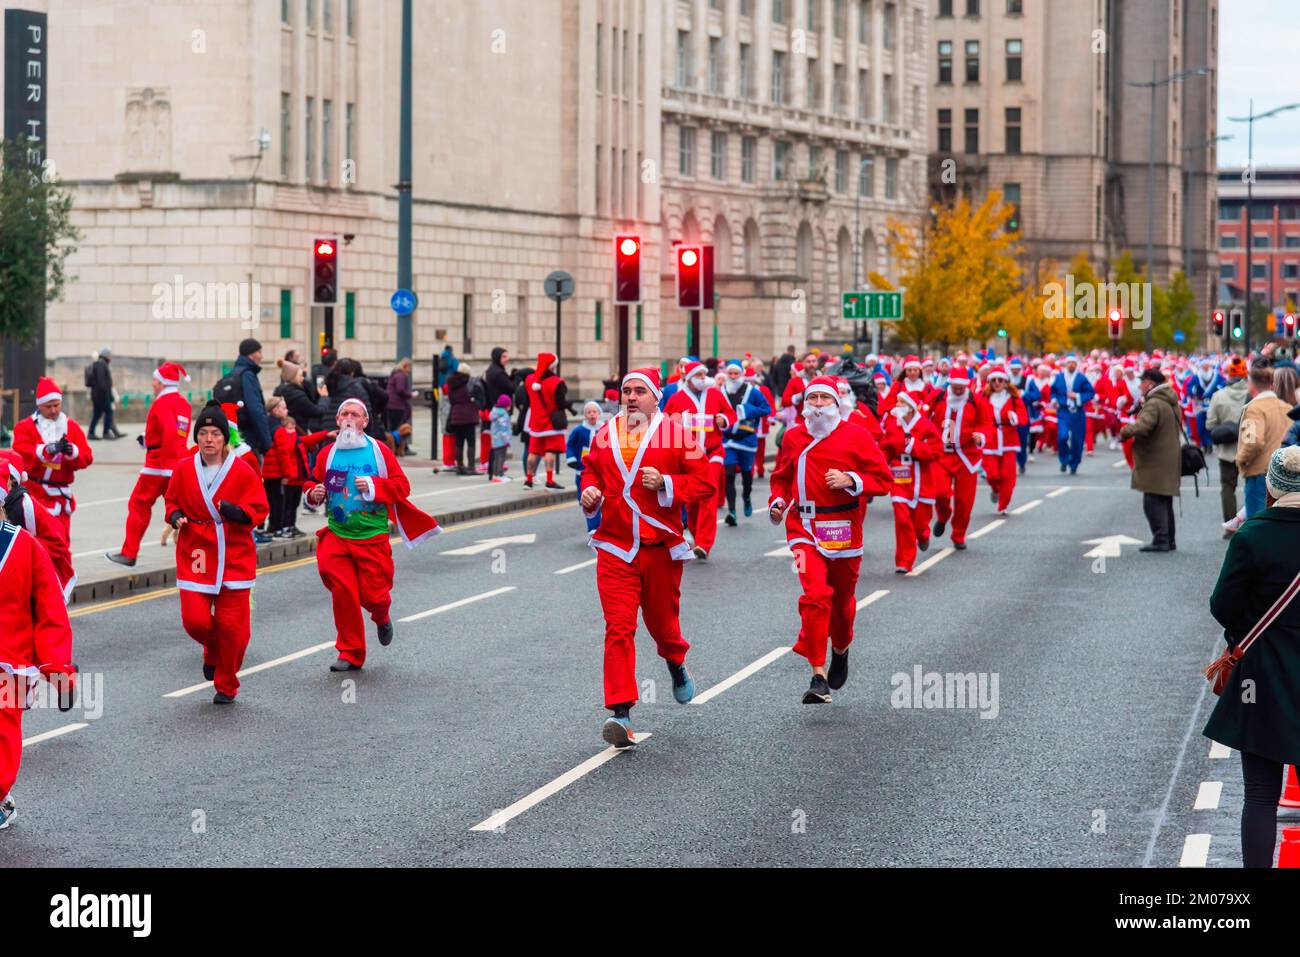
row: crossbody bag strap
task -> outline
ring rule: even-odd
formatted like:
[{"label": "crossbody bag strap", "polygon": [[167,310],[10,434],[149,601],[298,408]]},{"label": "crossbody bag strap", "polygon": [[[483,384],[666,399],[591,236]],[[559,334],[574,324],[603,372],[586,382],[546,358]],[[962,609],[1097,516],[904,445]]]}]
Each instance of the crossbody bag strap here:
[{"label": "crossbody bag strap", "polygon": [[1300,591],[1300,572],[1297,575],[1254,627],[1234,648],[1234,656],[1239,657],[1244,654],[1254,642],[1286,609]]}]

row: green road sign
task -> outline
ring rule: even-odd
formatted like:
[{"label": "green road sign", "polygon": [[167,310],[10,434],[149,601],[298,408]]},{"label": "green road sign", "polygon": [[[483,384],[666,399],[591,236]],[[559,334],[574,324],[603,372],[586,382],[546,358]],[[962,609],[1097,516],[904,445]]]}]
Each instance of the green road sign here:
[{"label": "green road sign", "polygon": [[842,292],[842,318],[858,320],[900,320],[903,316],[903,304],[902,293],[898,291],[871,291],[867,292]]}]

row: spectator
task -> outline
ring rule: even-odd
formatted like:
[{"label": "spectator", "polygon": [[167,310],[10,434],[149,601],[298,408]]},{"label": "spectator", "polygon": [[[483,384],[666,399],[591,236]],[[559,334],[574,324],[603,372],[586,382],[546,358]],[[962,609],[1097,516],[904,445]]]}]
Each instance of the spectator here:
[{"label": "spectator", "polygon": [[[600,427],[601,408],[599,402],[587,401],[583,409],[583,421],[575,425],[569,433],[566,443],[566,461],[575,474],[575,486],[580,489],[585,466],[586,457],[590,454],[594,438]],[[589,534],[599,526],[600,519],[598,514],[586,517],[586,527]]]},{"label": "spectator", "polygon": [[314,384],[309,392],[305,368],[287,359],[282,359],[277,362],[281,370],[281,382],[273,392],[273,396],[282,398],[286,404],[288,413],[297,423],[298,431],[305,434],[318,430],[321,426],[327,413],[327,400],[313,397],[315,390]]},{"label": "spectator", "polygon": [[269,509],[266,524],[262,531],[273,536],[279,536],[290,523],[285,521],[284,510],[285,503],[284,488],[285,469],[284,457],[279,454],[279,434],[294,424],[285,401],[282,397],[273,395],[267,402],[267,409],[272,431],[272,447],[262,463],[261,475]]},{"label": "spectator", "polygon": [[491,353],[491,361],[483,377],[486,390],[488,408],[493,409],[497,406],[498,398],[503,395],[513,396],[516,386],[515,381],[506,369],[509,358],[508,350],[502,347],[495,347]]},{"label": "spectator", "polygon": [[510,482],[510,478],[504,475],[505,465],[512,439],[512,433],[510,411],[512,404],[510,394],[501,394],[497,399],[489,415],[489,426],[491,438],[491,450],[489,462],[489,480],[494,483]]},{"label": "spectator", "polygon": [[[1206,425],[1214,442],[1214,450],[1219,462],[1222,513],[1225,523],[1231,521],[1237,513],[1237,498],[1238,472],[1236,464],[1238,422],[1247,399],[1246,362],[1241,356],[1232,356],[1223,369],[1228,384],[1214,392],[1206,416]],[[1225,527],[1223,537],[1228,538],[1234,533]]]},{"label": "spectator", "polygon": [[601,410],[601,425],[618,415],[620,410],[620,397],[619,393],[616,389],[610,388],[605,391],[603,400],[600,404]]},{"label": "spectator", "polygon": [[1135,421],[1124,426],[1119,436],[1123,439],[1133,438],[1133,465],[1131,487],[1143,493],[1143,507],[1152,532],[1152,542],[1139,550],[1145,552],[1170,552],[1176,550],[1175,520],[1172,499],[1180,493],[1181,471],[1180,432],[1182,425],[1178,398],[1158,369],[1147,369],[1141,375],[1139,385],[1144,400]]},{"label": "spectator", "polygon": [[448,431],[456,438],[456,475],[475,475],[477,428],[479,421],[478,410],[470,395],[468,387],[470,376],[468,367],[458,363],[456,370],[445,379],[444,388],[449,408],[447,426]]},{"label": "spectator", "polygon": [[[1300,718],[1295,709],[1300,697],[1300,601],[1291,601],[1243,655],[1235,667],[1203,732],[1210,739],[1240,751],[1244,784],[1241,837],[1244,867],[1271,867],[1276,843],[1278,802],[1282,789],[1285,764],[1300,765]],[[1229,544],[1210,602],[1211,613],[1224,628],[1224,639],[1232,647],[1248,634],[1300,573],[1300,450],[1290,448],[1273,451],[1265,475],[1266,508],[1244,523]],[[1254,691],[1248,695],[1241,692],[1247,686]]]},{"label": "spectator", "polygon": [[341,358],[332,365],[325,379],[325,386],[327,393],[327,421],[335,421],[339,407],[346,398],[358,398],[366,407],[367,415],[373,416],[373,409],[370,403],[370,395],[360,377],[361,367],[351,359]]},{"label": "spectator", "polygon": [[383,443],[387,434],[384,426],[388,400],[386,390],[365,374],[358,361],[349,359],[353,373],[365,391],[367,408],[371,411],[365,433]]},{"label": "spectator", "polygon": [[398,432],[401,426],[410,422],[412,414],[411,400],[418,394],[411,388],[412,360],[408,357],[401,360],[391,372],[386,385],[387,407],[386,412],[388,432]]},{"label": "spectator", "polygon": [[1290,407],[1297,405],[1297,388],[1300,384],[1300,377],[1293,366],[1273,363],[1273,388],[1279,398]]},{"label": "spectator", "polygon": [[[314,378],[304,375],[302,386],[307,395],[314,404],[320,398],[317,384]],[[283,361],[291,363],[306,370],[308,365],[300,350],[290,349],[286,354]]]},{"label": "spectator", "polygon": [[437,381],[437,386],[440,390],[444,390],[447,379],[458,370],[459,361],[454,355],[451,344],[446,344],[440,356],[439,371]]},{"label": "spectator", "polygon": [[1273,368],[1269,365],[1258,363],[1250,369],[1248,390],[1249,400],[1241,414],[1236,465],[1245,482],[1245,503],[1246,519],[1251,518],[1266,507],[1265,477],[1273,451],[1280,447],[1291,423],[1287,415],[1291,407],[1277,396],[1273,388]]},{"label": "spectator", "polygon": [[312,366],[310,377],[315,388],[319,389],[338,360],[337,352],[333,349],[328,349],[322,355],[320,362]]},{"label": "spectator", "polygon": [[242,407],[238,411],[238,428],[243,438],[259,456],[264,456],[270,449],[272,444],[270,424],[263,398],[260,380],[262,345],[257,339],[249,338],[240,342],[238,358],[231,373],[238,373],[240,378]]},{"label": "spectator", "polygon": [[123,436],[115,427],[113,406],[114,396],[112,374],[109,366],[112,356],[111,348],[105,347],[100,350],[97,360],[88,368],[87,385],[90,389],[93,411],[92,418],[87,435],[87,440],[97,440],[96,428],[102,416],[104,423],[103,437],[107,439],[118,439]]}]

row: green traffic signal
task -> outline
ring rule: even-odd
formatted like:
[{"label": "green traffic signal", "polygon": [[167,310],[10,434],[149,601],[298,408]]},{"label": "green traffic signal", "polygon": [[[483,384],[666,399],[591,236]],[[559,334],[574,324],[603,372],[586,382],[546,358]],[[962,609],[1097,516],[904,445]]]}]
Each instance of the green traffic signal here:
[{"label": "green traffic signal", "polygon": [[1000,328],[997,332],[998,337],[1005,338],[1007,334],[1005,328]]}]

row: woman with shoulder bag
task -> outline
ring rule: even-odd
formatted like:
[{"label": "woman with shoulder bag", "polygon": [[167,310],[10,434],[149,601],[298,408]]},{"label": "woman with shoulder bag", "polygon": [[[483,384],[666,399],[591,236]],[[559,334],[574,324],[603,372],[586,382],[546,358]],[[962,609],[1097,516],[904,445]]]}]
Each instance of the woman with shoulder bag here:
[{"label": "woman with shoulder bag", "polygon": [[1213,617],[1222,625],[1229,650],[1205,671],[1220,697],[1203,733],[1206,737],[1240,751],[1245,788],[1241,830],[1243,861],[1245,867],[1271,867],[1275,848],[1277,811],[1285,764],[1300,765],[1300,601],[1292,601],[1300,591],[1300,446],[1275,450],[1266,477],[1268,507],[1243,523],[1231,540],[1210,603]]}]

